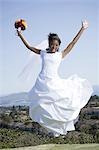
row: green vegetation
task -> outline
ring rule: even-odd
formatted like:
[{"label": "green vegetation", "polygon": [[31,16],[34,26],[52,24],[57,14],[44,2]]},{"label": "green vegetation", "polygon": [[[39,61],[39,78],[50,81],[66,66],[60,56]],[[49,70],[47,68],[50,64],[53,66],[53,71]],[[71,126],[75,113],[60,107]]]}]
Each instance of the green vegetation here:
[{"label": "green vegetation", "polygon": [[0,135],[1,133],[0,140],[0,148],[11,148],[20,147],[33,145],[34,147],[34,145],[45,144],[48,139],[46,138],[41,138],[41,137],[39,134],[37,137],[37,135],[30,132],[24,131],[22,131],[18,129],[9,129],[4,128],[0,129]]},{"label": "green vegetation", "polygon": [[51,144],[49,143],[58,144],[67,144],[67,143],[71,144],[75,144],[82,143],[80,144],[91,143],[95,143],[95,141],[94,136],[93,136],[89,134],[82,133],[75,131],[70,132],[63,138],[62,136],[55,138],[50,138],[50,137],[46,135],[42,135],[44,136],[38,134],[38,135],[34,133],[27,131],[22,131],[18,129],[9,129],[3,128],[1,129],[0,130],[0,135],[1,133],[0,142],[0,148],[13,148],[17,147],[32,146],[43,144]]}]

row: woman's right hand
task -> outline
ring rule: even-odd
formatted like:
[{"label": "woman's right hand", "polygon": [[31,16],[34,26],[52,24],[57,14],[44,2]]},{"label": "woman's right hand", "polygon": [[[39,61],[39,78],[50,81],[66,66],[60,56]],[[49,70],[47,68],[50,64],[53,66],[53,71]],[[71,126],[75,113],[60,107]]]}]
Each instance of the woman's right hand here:
[{"label": "woman's right hand", "polygon": [[15,30],[17,31],[17,35],[20,36],[21,34],[21,30],[19,31],[20,30]]}]

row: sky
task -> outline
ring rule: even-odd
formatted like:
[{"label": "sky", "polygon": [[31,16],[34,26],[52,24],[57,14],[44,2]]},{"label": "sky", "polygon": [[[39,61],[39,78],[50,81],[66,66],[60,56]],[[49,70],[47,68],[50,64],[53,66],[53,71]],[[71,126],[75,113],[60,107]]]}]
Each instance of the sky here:
[{"label": "sky", "polygon": [[32,60],[33,71],[32,80],[28,82],[26,76],[20,79],[19,75],[22,71],[24,67],[28,62],[30,55],[29,51],[23,44],[17,35],[14,26],[15,21],[18,19],[25,19],[28,25],[27,29],[23,33],[27,41],[33,46],[37,45],[44,40],[46,40],[49,33],[51,32],[57,33],[61,39],[62,42],[60,48],[61,52],[72,40],[80,29],[81,27],[81,22],[86,19],[89,23],[89,27],[83,34],[72,50],[61,63],[59,70],[59,74],[61,78],[67,78],[74,74],[78,74],[81,77],[88,79],[92,85],[99,85],[99,26],[99,2],[96,0],[37,0],[0,0],[0,23],[1,21],[0,36],[0,96],[18,92],[29,91],[35,83],[37,77],[41,67],[40,56],[33,53],[33,62]]}]

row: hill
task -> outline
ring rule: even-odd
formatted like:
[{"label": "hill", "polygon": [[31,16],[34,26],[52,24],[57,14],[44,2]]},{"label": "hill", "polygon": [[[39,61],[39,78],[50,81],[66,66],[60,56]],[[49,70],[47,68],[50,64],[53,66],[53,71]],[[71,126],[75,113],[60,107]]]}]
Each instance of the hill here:
[{"label": "hill", "polygon": [[99,85],[93,85],[93,92],[94,90],[93,95],[98,95],[99,97]]},{"label": "hill", "polygon": [[28,98],[28,93],[24,92],[22,93],[15,93],[0,97],[0,106],[11,106],[16,105],[16,106],[20,105],[24,105],[28,106],[30,102]]},{"label": "hill", "polygon": [[[28,97],[28,93],[24,92],[22,93],[15,93],[4,96],[1,96],[0,99],[0,106],[11,106],[16,105],[14,106],[23,105],[29,106],[30,102],[29,98]],[[92,95],[94,96],[95,95],[99,96],[99,85],[94,85],[93,87],[93,91],[94,91]]]}]

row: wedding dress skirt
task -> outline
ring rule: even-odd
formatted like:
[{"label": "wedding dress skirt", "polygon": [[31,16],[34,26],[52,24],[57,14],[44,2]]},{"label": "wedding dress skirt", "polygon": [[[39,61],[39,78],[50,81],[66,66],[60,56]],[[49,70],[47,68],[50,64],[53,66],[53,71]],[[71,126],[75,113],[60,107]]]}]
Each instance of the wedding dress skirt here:
[{"label": "wedding dress skirt", "polygon": [[30,116],[32,120],[37,122],[44,127],[50,132],[51,131],[55,136],[59,136],[60,134],[65,135],[68,131],[75,130],[74,124],[80,112],[81,108],[83,108],[87,103],[93,91],[91,86],[89,82],[85,79],[81,78],[76,75],[73,75],[66,79],[63,79],[59,77],[58,73],[58,69],[62,59],[62,52],[48,53],[45,51],[41,51],[42,67],[41,71],[38,76],[36,82],[34,86],[29,93],[29,98],[31,101],[31,103],[29,111]]}]

